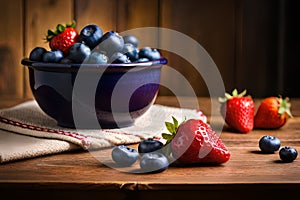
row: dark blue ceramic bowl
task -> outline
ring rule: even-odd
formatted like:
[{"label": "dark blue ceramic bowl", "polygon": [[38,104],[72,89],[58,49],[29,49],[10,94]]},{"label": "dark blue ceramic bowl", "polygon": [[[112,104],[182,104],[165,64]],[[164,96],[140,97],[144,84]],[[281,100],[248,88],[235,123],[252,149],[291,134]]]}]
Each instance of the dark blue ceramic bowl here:
[{"label": "dark blue ceramic bowl", "polygon": [[[167,64],[167,59],[163,58],[153,61],[141,63],[99,65],[95,64],[70,64],[50,63],[34,62],[24,57],[21,63],[29,68],[29,72],[30,86],[35,99],[40,107],[46,114],[55,119],[60,126],[72,128],[98,128],[100,124],[100,128],[119,128],[132,125],[136,119],[142,115],[153,105],[159,90],[161,70],[162,65]],[[95,127],[95,118],[97,122],[97,126]]]}]

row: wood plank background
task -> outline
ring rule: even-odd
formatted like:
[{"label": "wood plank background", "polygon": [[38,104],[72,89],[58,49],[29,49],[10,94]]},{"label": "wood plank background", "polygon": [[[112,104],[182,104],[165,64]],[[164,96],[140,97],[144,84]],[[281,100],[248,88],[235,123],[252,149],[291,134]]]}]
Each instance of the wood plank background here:
[{"label": "wood plank background", "polygon": [[[182,1],[178,0],[33,0],[14,0],[8,1],[0,0],[1,5],[0,10],[0,99],[14,99],[33,98],[28,85],[27,71],[19,62],[24,57],[28,57],[30,51],[36,46],[42,46],[48,48],[48,44],[43,40],[48,29],[53,28],[59,23],[66,23],[76,19],[78,31],[87,24],[94,23],[102,27],[104,32],[112,30],[120,32],[139,27],[160,27],[172,29],[188,35],[204,47],[216,63],[221,74],[227,91],[237,88],[241,90],[246,88],[253,97],[261,97],[280,94],[292,97],[300,97],[300,91],[298,87],[300,80],[298,76],[300,69],[298,58],[299,51],[299,42],[296,25],[299,26],[299,15],[296,9],[299,5],[299,1],[295,0],[189,0]],[[170,52],[162,51],[163,55],[169,59],[168,65],[177,70],[187,78],[198,96],[209,96],[207,87],[201,76],[186,60]],[[171,83],[186,96],[184,85],[175,80]],[[160,95],[173,95],[169,89],[162,86],[160,90]],[[163,72],[162,79],[173,79]]]}]

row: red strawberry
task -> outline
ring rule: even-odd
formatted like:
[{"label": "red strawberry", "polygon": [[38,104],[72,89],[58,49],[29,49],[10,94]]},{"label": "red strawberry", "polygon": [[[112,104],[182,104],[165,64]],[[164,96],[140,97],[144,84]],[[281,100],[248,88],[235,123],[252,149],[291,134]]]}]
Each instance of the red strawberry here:
[{"label": "red strawberry", "polygon": [[75,22],[71,23],[73,24],[61,25],[63,24],[58,24],[55,31],[49,30],[48,29],[48,34],[46,37],[46,39],[49,43],[51,50],[61,50],[66,57],[69,53],[69,50],[72,45],[78,41],[78,33],[76,29],[75,28]]},{"label": "red strawberry", "polygon": [[232,95],[225,93],[225,97],[223,98],[219,98],[219,100],[221,104],[221,114],[225,120],[228,126],[229,126],[241,133],[247,133],[251,131],[253,129],[254,125],[254,117],[255,107],[253,99],[249,96],[243,96],[246,94],[246,90],[244,91],[240,94],[239,95],[236,89],[232,91]]},{"label": "red strawberry", "polygon": [[178,123],[174,123],[175,127],[172,127],[171,123],[167,122],[167,128],[173,132],[172,135],[164,133],[162,136],[167,140],[167,144],[171,144],[172,157],[183,163],[193,164],[194,163],[220,164],[227,162],[230,158],[230,153],[226,147],[221,140],[208,124],[198,119],[190,119],[180,124],[177,129],[175,135],[174,132]]},{"label": "red strawberry", "polygon": [[258,109],[254,119],[254,126],[255,128],[268,129],[276,129],[282,127],[286,122],[288,118],[288,117],[292,117],[292,115],[290,109],[291,104],[290,103],[288,98],[283,99],[280,97],[268,97],[262,101]]}]

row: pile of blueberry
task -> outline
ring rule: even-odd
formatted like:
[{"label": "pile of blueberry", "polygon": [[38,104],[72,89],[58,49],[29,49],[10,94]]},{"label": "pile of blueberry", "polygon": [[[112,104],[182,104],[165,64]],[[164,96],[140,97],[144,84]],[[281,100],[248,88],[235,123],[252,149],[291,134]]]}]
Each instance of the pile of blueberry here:
[{"label": "pile of blueberry", "polygon": [[164,171],[168,168],[169,164],[168,158],[164,155],[162,151],[163,143],[162,144],[159,140],[151,139],[153,138],[149,139],[148,139],[141,141],[138,147],[138,151],[129,147],[124,145],[120,145],[113,148],[111,155],[113,160],[117,165],[125,167],[128,167],[134,164],[140,157],[140,168],[142,173],[156,173]]},{"label": "pile of blueberry", "polygon": [[47,50],[42,47],[37,47],[33,49],[30,53],[29,59],[33,61],[47,62],[54,63],[81,63],[83,62],[93,64],[120,63],[130,63],[145,62],[159,59],[161,56],[160,52],[156,49],[152,49],[151,47],[145,47],[138,49],[139,40],[133,35],[128,35],[122,36],[117,33],[118,32],[110,31],[103,34],[102,29],[96,25],[92,24],[84,27],[80,32],[77,42],[70,47],[68,55],[64,55],[63,51],[57,50]]},{"label": "pile of blueberry", "polygon": [[284,162],[292,162],[297,158],[298,154],[297,150],[295,148],[287,146],[283,147],[280,150],[281,143],[279,139],[277,137],[266,135],[267,136],[263,136],[259,141],[259,147],[263,153],[270,154],[271,154],[279,150],[280,148],[279,155],[280,159]]}]

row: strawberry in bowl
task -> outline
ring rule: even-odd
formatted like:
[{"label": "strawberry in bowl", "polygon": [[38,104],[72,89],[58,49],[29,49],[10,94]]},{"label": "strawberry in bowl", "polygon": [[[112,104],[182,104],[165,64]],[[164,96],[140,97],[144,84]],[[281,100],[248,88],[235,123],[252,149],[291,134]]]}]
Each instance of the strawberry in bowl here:
[{"label": "strawberry in bowl", "polygon": [[[135,57],[131,59],[126,55],[133,55],[138,56],[136,47],[123,49],[132,45],[124,44],[124,41],[133,42],[133,40],[124,40],[122,36],[115,32],[111,31],[102,34],[102,29],[98,26],[94,24],[85,26],[81,31],[77,31],[74,23],[67,25],[58,24],[55,31],[48,31],[47,39],[49,43],[50,50],[42,47],[35,47],[30,53],[29,58],[22,59],[21,63],[28,67],[31,90],[35,99],[42,110],[51,117],[55,119],[60,126],[74,128],[118,128],[132,125],[136,119],[142,115],[153,105],[158,93],[162,66],[167,63],[167,59],[161,56],[159,52],[155,50],[153,58],[142,62],[138,61],[140,57]],[[134,44],[137,44],[136,38]]]}]

